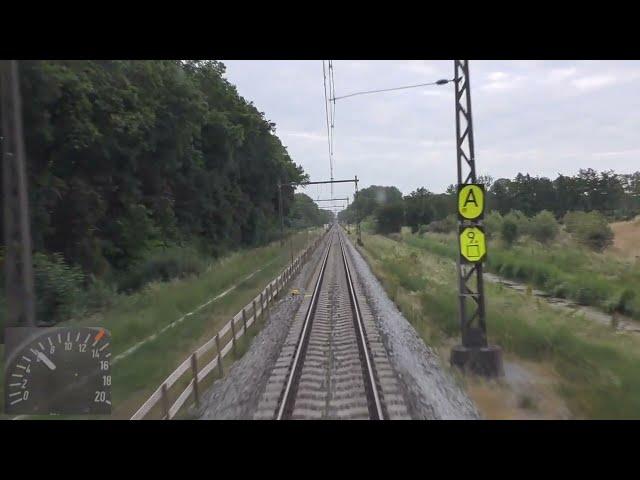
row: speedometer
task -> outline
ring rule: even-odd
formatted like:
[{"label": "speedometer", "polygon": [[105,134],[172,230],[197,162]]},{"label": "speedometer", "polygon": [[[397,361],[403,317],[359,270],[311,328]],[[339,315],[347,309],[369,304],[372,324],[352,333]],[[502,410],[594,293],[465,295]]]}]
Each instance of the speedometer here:
[{"label": "speedometer", "polygon": [[6,329],[5,396],[5,411],[9,414],[111,414],[110,332],[102,328],[83,327],[41,328],[15,327]]}]

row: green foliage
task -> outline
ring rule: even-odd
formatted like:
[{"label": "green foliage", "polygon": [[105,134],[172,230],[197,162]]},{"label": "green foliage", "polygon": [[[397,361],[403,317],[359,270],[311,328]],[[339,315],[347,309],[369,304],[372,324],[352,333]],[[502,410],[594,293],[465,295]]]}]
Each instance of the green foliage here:
[{"label": "green foliage", "polygon": [[592,211],[588,213],[579,212],[575,219],[573,218],[569,219],[571,226],[571,231],[578,241],[595,251],[602,251],[613,243],[614,234],[605,217],[599,212]]},{"label": "green foliage", "polygon": [[401,201],[391,203],[382,205],[376,208],[374,215],[376,222],[376,229],[377,233],[387,234],[392,233],[399,232],[404,223],[404,207]]},{"label": "green foliage", "polygon": [[629,174],[617,174],[612,171],[597,172],[592,169],[581,169],[576,176],[559,175],[554,181],[544,177],[533,177],[519,173],[513,180],[502,178],[494,181],[489,190],[489,201],[492,207],[504,215],[511,210],[517,209],[531,216],[543,210],[551,211],[556,217],[562,217],[566,212],[579,210],[588,211],[595,210],[612,217],[629,219],[640,212],[640,172]]},{"label": "green foliage", "polygon": [[373,185],[359,191],[348,208],[341,212],[338,217],[340,221],[351,223],[356,223],[359,218],[361,220],[367,217],[375,214],[376,209],[381,206],[394,203],[402,202],[402,193],[395,187],[390,187]]},{"label": "green foliage", "polygon": [[[490,253],[487,258],[487,270],[517,281],[531,283],[556,297],[572,299],[581,304],[599,307],[607,311],[615,311],[640,320],[640,296],[634,293],[640,289],[640,271],[634,268],[628,268],[624,263],[620,263],[611,258],[601,258],[578,246],[568,249],[564,246],[555,246],[541,248],[530,245],[515,246],[503,248],[493,242],[489,247]],[[439,238],[435,236],[420,237],[408,234],[404,239],[407,244],[453,260],[457,259],[458,251],[454,237]]]},{"label": "green foliage", "polygon": [[584,212],[580,211],[568,211],[564,216],[562,221],[565,226],[566,231],[570,233],[575,233],[585,214]]},{"label": "green foliage", "polygon": [[[154,245],[205,239],[214,255],[230,247],[248,246],[268,241],[279,230],[277,192],[277,182],[301,181],[307,178],[300,167],[293,162],[275,133],[275,125],[250,102],[246,101],[224,77],[225,66],[218,61],[132,60],[106,60],[88,61],[34,60],[21,63],[21,85],[24,101],[24,128],[29,156],[29,187],[33,224],[34,250],[44,252],[61,252],[70,264],[81,266],[84,271],[103,278],[113,270],[120,271],[141,260]],[[286,216],[293,201],[293,191],[283,189],[283,207]]]},{"label": "green foliage", "polygon": [[504,217],[501,227],[501,236],[504,242],[509,246],[513,245],[519,236],[520,233],[517,220],[511,213]]},{"label": "green foliage", "polygon": [[559,224],[551,212],[543,210],[530,220],[529,227],[529,234],[538,241],[544,244],[548,244],[557,237],[559,230]]},{"label": "green foliage", "polygon": [[[536,303],[531,298],[488,283],[487,294],[492,300],[487,306],[487,317],[491,319],[490,337],[506,351],[528,360],[551,362],[561,379],[560,391],[576,415],[588,418],[637,418],[640,411],[640,362],[634,345],[628,343],[629,338],[620,337],[597,325],[586,328],[583,321],[566,316],[551,307]],[[457,308],[455,267],[452,261],[446,268],[440,268],[441,260],[422,254],[419,261],[408,262],[412,257],[409,248],[391,240],[371,237],[364,242],[367,255],[372,259],[372,268],[393,296],[407,318],[418,319],[417,331],[432,344],[437,335],[432,332],[435,326],[447,337],[454,338],[460,333],[457,321]],[[450,250],[435,238],[406,235],[403,239],[408,243],[437,248],[442,253]],[[412,290],[410,277],[418,275],[426,268],[430,273],[424,277],[426,283],[417,295],[408,296],[402,289]],[[420,311],[416,312],[413,303],[402,299],[420,298]],[[558,259],[562,265],[576,262],[576,257]],[[515,250],[508,250],[505,255],[517,257]]]},{"label": "green foliage", "polygon": [[333,218],[333,213],[326,210],[321,210],[317,203],[313,201],[310,197],[302,193],[296,193],[288,216],[285,222],[294,229],[315,227],[324,225],[331,222]]},{"label": "green foliage", "polygon": [[83,296],[83,306],[87,312],[93,312],[102,310],[113,306],[117,301],[118,297],[116,285],[107,282],[101,279],[91,276],[90,284],[86,289]]},{"label": "green foliage", "polygon": [[457,219],[455,214],[451,214],[440,220],[432,221],[427,227],[428,232],[440,233],[446,233],[455,232],[457,225]]},{"label": "green foliage", "polygon": [[41,322],[48,323],[56,323],[69,318],[78,312],[84,279],[82,271],[77,267],[68,266],[60,252],[49,255],[39,254],[34,255],[33,262],[36,303],[36,318]]},{"label": "green foliage", "polygon": [[413,233],[417,232],[421,225],[429,224],[434,219],[434,212],[432,202],[433,194],[424,188],[420,188],[408,195],[404,197],[406,224],[411,227]]},{"label": "green foliage", "polygon": [[493,238],[499,234],[500,234],[503,220],[502,216],[497,210],[493,210],[487,214],[484,219],[485,233],[488,238]]},{"label": "green foliage", "polygon": [[199,252],[192,248],[175,246],[167,248],[159,249],[149,253],[144,259],[134,264],[123,276],[119,283],[119,290],[127,292],[138,290],[148,283],[155,281],[165,282],[177,278],[182,278],[201,273],[207,268],[208,263]]}]

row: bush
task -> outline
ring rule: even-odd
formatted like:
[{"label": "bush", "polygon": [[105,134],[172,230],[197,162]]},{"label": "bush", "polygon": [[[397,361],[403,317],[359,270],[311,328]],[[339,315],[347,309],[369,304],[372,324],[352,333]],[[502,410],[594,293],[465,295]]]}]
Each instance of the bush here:
[{"label": "bush", "polygon": [[400,232],[402,226],[404,222],[404,206],[402,202],[395,202],[388,204],[382,205],[377,208],[375,212],[376,224],[376,229],[377,233],[386,234]]},{"label": "bush", "polygon": [[484,220],[485,229],[485,233],[490,239],[500,234],[503,220],[502,216],[497,210],[493,210],[486,216]]},{"label": "bush", "polygon": [[579,211],[570,211],[565,214],[563,218],[563,222],[565,226],[566,231],[570,233],[574,233],[579,225],[583,221],[583,217],[586,215],[585,212]]},{"label": "bush", "polygon": [[84,281],[84,275],[78,267],[68,265],[61,254],[57,253],[48,256],[37,252],[33,258],[34,279],[36,300],[36,317],[37,321],[51,324],[60,322],[69,318],[78,311],[81,303],[82,289]]},{"label": "bush", "polygon": [[444,219],[431,222],[427,227],[427,231],[435,233],[446,233],[455,232],[457,225],[457,220],[455,215],[451,214],[444,218]]},{"label": "bush", "polygon": [[598,212],[594,211],[578,216],[579,220],[577,224],[572,225],[573,233],[577,240],[589,248],[596,251],[602,251],[613,243],[614,234],[605,217]]},{"label": "bush", "polygon": [[207,268],[207,263],[202,257],[197,250],[191,247],[181,247],[175,246],[164,249],[156,250],[149,254],[141,261],[137,263],[120,279],[118,287],[119,291],[129,292],[138,290],[148,283],[155,281],[167,281],[177,278],[182,278],[203,272]]},{"label": "bush", "polygon": [[554,240],[558,234],[559,230],[559,225],[554,216],[551,212],[544,210],[531,219],[529,226],[529,234],[535,239],[543,244],[547,244]]},{"label": "bush", "polygon": [[530,233],[530,220],[524,213],[519,210],[512,210],[503,218],[510,218],[514,222],[515,222],[518,228],[518,236],[526,235]]},{"label": "bush", "polygon": [[504,219],[501,226],[501,236],[505,243],[510,246],[516,241],[519,235],[518,226],[515,220],[508,214]]},{"label": "bush", "polygon": [[117,289],[115,285],[108,283],[103,280],[91,276],[91,281],[84,294],[83,307],[89,312],[97,311],[113,305],[117,297]]}]

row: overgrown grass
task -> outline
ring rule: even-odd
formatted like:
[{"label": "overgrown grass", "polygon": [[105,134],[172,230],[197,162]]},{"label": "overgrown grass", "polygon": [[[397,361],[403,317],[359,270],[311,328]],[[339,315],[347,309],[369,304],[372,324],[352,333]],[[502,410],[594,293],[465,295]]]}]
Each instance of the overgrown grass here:
[{"label": "overgrown grass", "polygon": [[241,251],[225,257],[214,263],[202,274],[174,281],[150,284],[140,292],[127,296],[121,296],[113,307],[92,317],[64,322],[60,325],[72,325],[103,326],[112,332],[112,356],[115,357],[236,284],[233,290],[159,335],[154,340],[143,344],[131,354],[114,363],[112,367],[113,384],[112,388],[113,418],[129,418],[166,377],[194,350],[211,337],[274,278],[290,261],[292,247],[295,255],[318,231],[312,234],[304,233],[295,234],[283,247],[277,242],[265,247]]},{"label": "overgrown grass", "polygon": [[[498,242],[490,242],[487,259],[487,269],[506,278],[531,283],[557,297],[571,299],[581,304],[595,306],[609,312],[618,312],[640,320],[640,265],[636,262],[625,262],[610,254],[596,254],[575,244],[546,247],[530,240],[507,249]],[[407,244],[454,260],[458,256],[455,236],[430,234],[419,236],[404,233],[403,238]]]},{"label": "overgrown grass", "polygon": [[[491,342],[499,344],[506,351],[528,360],[551,362],[562,380],[559,389],[576,417],[593,418],[640,418],[640,366],[639,341],[633,337],[617,335],[606,327],[594,324],[580,317],[569,316],[554,309],[538,299],[514,292],[498,285],[486,284],[488,331]],[[447,338],[455,338],[459,335],[455,265],[453,261],[405,243],[378,236],[367,235],[364,239],[364,251],[376,275],[380,278],[391,297],[428,343],[442,344]]]}]

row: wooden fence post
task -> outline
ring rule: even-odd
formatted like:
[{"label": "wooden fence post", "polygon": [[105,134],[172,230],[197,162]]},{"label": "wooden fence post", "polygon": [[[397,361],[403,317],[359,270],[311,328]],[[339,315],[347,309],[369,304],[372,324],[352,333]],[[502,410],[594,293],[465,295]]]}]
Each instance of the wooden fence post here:
[{"label": "wooden fence post", "polygon": [[193,378],[194,386],[193,384],[194,398],[196,406],[199,406],[199,399],[198,382],[198,378],[197,359],[195,351],[191,357],[191,363]]},{"label": "wooden fence post", "polygon": [[244,329],[243,335],[244,333],[245,335],[247,331],[247,327],[246,312],[245,307],[243,307],[242,310],[242,318]]},{"label": "wooden fence post", "polygon": [[163,383],[161,387],[161,394],[162,406],[164,414],[163,420],[164,419],[169,420],[169,402],[168,397],[167,388],[165,383]]},{"label": "wooden fence post", "polygon": [[221,377],[224,375],[222,363],[222,354],[219,341],[219,335],[220,334],[216,333],[215,340],[216,346],[218,353],[218,361],[219,373]]},{"label": "wooden fence post", "polygon": [[232,341],[234,356],[235,357],[237,353],[236,346],[236,339],[234,322],[235,316],[233,316],[231,320],[232,340]]},{"label": "wooden fence post", "polygon": [[254,323],[257,323],[258,317],[258,313],[256,304],[256,300],[254,299],[252,302],[253,307]]}]

